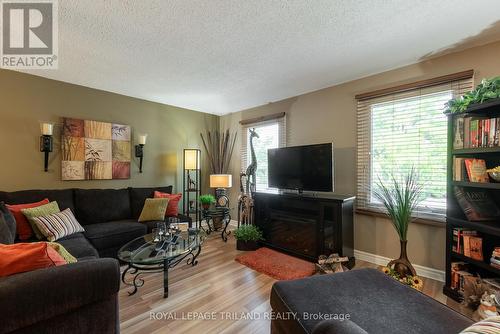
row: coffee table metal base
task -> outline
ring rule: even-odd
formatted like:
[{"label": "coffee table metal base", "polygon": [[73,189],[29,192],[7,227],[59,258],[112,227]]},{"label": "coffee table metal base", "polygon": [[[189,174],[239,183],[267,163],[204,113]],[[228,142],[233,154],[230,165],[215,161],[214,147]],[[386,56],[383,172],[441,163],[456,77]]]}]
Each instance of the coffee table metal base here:
[{"label": "coffee table metal base", "polygon": [[[164,279],[164,298],[167,298],[169,293],[168,283],[168,270],[176,266],[183,261],[186,260],[187,265],[195,266],[198,263],[197,258],[201,251],[201,246],[198,246],[187,253],[175,258],[167,259],[163,260],[163,263],[156,265],[142,265],[131,263],[128,264],[128,266],[121,275],[122,282],[126,285],[133,286],[133,290],[128,292],[129,296],[134,295],[138,290],[138,288],[144,286],[144,279],[140,276],[146,272],[154,273],[163,271]],[[126,274],[132,275],[133,279],[130,281],[126,281]]]}]

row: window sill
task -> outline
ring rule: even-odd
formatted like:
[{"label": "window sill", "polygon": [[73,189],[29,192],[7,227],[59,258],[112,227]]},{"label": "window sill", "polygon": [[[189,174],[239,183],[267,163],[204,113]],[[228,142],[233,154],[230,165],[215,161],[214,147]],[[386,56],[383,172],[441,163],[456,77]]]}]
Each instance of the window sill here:
[{"label": "window sill", "polygon": [[[437,219],[427,218],[416,218],[411,222],[414,223],[421,224],[431,226],[444,228],[446,225],[445,221],[440,220],[436,218]],[[381,218],[389,219],[389,217],[385,214],[381,212],[373,210],[365,209],[356,209],[355,212],[357,214],[374,217]]]}]

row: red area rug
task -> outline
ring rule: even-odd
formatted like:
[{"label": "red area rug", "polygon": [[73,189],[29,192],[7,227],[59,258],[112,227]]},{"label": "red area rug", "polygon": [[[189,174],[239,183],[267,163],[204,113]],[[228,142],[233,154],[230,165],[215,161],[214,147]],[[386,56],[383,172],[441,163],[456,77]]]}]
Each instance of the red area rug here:
[{"label": "red area rug", "polygon": [[255,251],[247,252],[237,256],[235,260],[240,263],[259,272],[266,274],[278,280],[288,280],[302,278],[310,276],[315,273],[315,265],[307,261],[293,257],[265,247],[263,247]]}]

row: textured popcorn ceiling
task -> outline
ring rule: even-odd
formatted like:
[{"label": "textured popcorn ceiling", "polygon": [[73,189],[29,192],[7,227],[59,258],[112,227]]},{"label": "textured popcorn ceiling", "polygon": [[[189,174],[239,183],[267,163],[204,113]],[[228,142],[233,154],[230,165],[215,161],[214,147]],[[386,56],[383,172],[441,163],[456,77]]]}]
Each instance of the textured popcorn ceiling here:
[{"label": "textured popcorn ceiling", "polygon": [[214,114],[224,114],[268,103],[416,62],[425,56],[462,45],[481,44],[499,39],[500,35],[483,33],[500,21],[500,0],[291,0],[287,1],[269,0],[135,0],[59,0],[59,71],[28,71],[33,74],[90,87]]}]

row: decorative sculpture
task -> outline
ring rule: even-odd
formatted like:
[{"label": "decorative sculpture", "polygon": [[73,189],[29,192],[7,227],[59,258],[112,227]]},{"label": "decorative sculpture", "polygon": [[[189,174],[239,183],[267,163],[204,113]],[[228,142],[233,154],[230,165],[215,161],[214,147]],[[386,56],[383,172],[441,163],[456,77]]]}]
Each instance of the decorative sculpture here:
[{"label": "decorative sculpture", "polygon": [[255,128],[253,129],[249,129],[250,135],[250,144],[251,158],[251,162],[249,166],[247,168],[245,173],[247,178],[246,181],[246,190],[248,194],[252,195],[252,193],[256,191],[256,178],[257,162],[254,148],[253,143],[253,139],[255,138],[259,138],[259,135],[255,132]]},{"label": "decorative sculpture", "polygon": [[253,207],[254,203],[252,197],[252,193],[256,191],[256,178],[257,162],[254,148],[253,143],[253,138],[259,138],[258,134],[255,131],[255,129],[249,129],[250,135],[250,140],[251,162],[247,168],[245,173],[240,173],[240,189],[241,193],[238,198],[238,226],[241,224],[253,224]]}]

